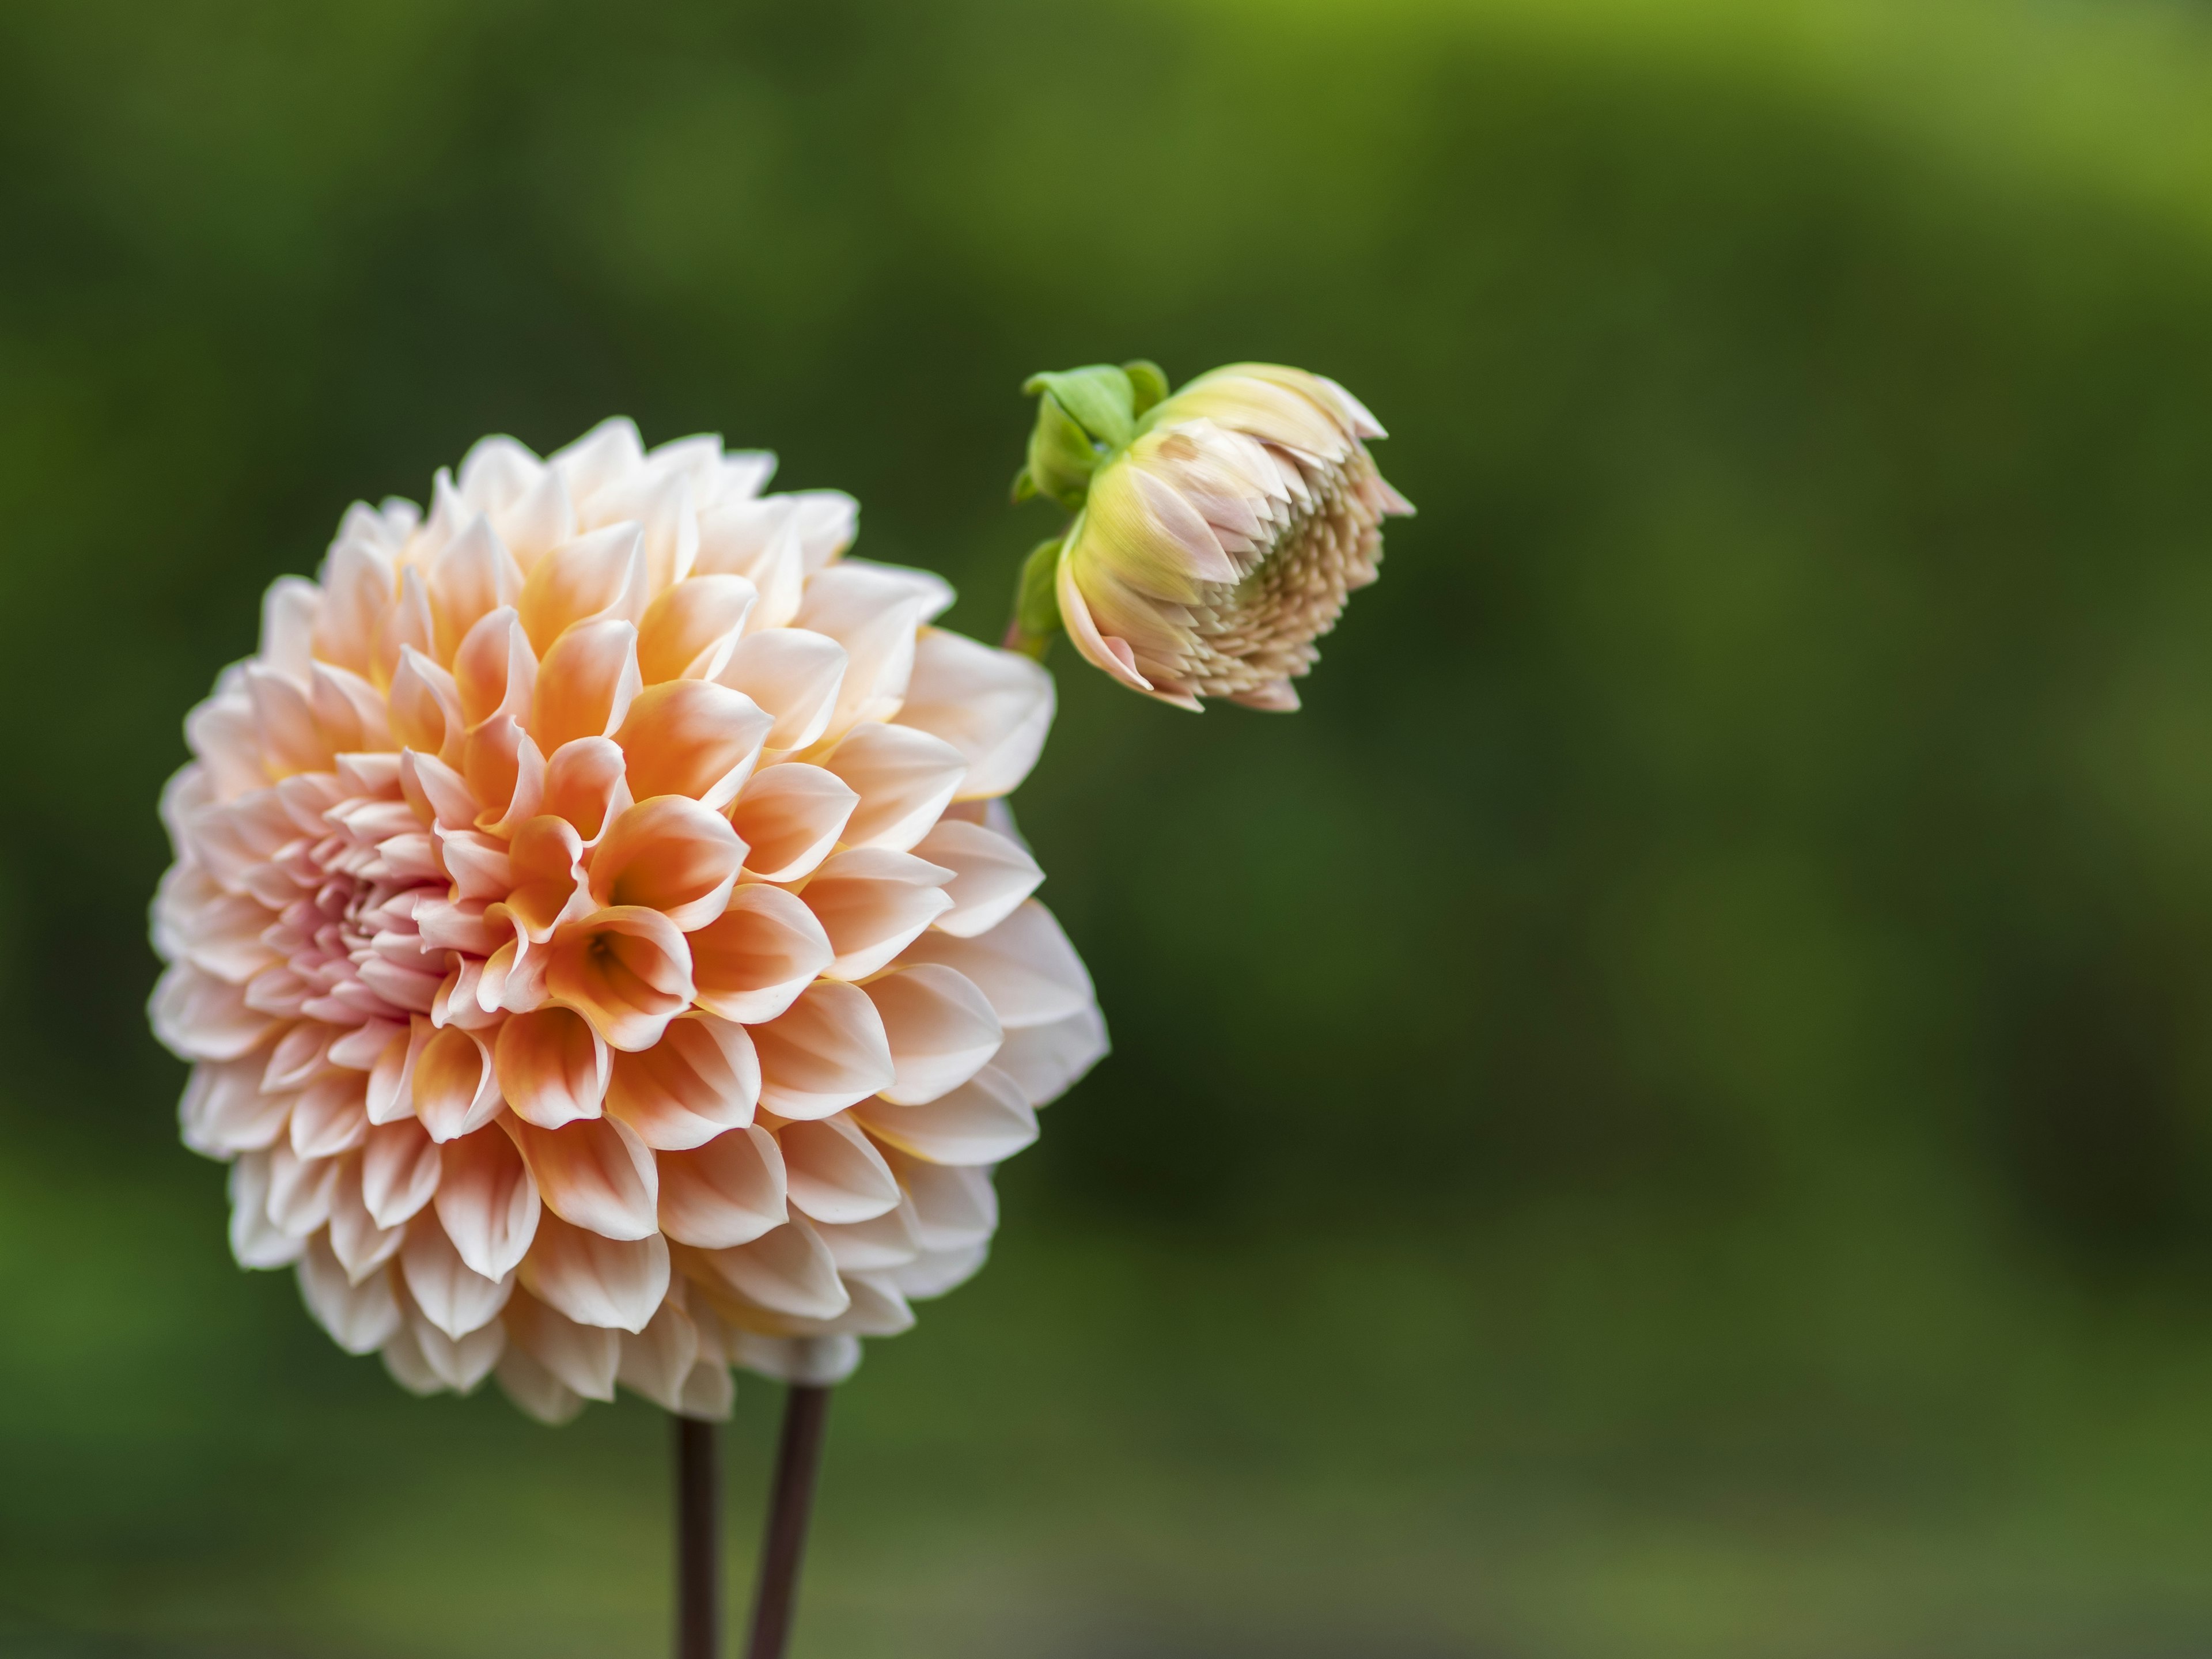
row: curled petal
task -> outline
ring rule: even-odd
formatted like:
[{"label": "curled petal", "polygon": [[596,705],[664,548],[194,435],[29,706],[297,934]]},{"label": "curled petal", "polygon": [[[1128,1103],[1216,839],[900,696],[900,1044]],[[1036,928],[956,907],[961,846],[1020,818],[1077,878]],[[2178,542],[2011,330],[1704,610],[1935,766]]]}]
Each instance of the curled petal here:
[{"label": "curled petal", "polygon": [[893,1085],[881,1091],[885,1098],[897,1104],[923,1104],[966,1081],[993,1058],[1002,1044],[1002,1029],[987,999],[972,981],[942,964],[927,963],[897,969],[875,979],[863,988],[884,1023],[896,1074]]},{"label": "curled petal", "polygon": [[400,1256],[401,1271],[413,1301],[423,1317],[447,1336],[457,1340],[495,1320],[507,1301],[514,1283],[511,1273],[494,1279],[482,1275],[467,1264],[435,1217],[424,1214],[410,1224]]},{"label": "curled petal", "polygon": [[622,522],[596,530],[546,554],[536,563],[521,590],[516,608],[530,643],[542,661],[568,629],[605,618],[635,623],[644,615],[647,600],[642,529],[634,522]]},{"label": "curled petal", "polygon": [[399,757],[399,781],[406,797],[423,824],[448,830],[466,830],[475,827],[483,805],[470,788],[464,774],[437,759],[434,754],[410,749]]},{"label": "curled petal", "polygon": [[550,1213],[541,1222],[538,1235],[519,1272],[523,1285],[534,1296],[579,1324],[633,1332],[642,1331],[666,1293],[671,1273],[667,1242],[657,1232],[643,1239],[616,1240],[574,1226]]},{"label": "curled petal", "polygon": [[961,752],[967,768],[960,793],[969,798],[996,797],[1011,792],[1025,778],[1039,756],[1054,712],[1054,681],[1042,665],[1019,653],[992,647],[940,629],[924,628],[917,641],[914,671],[896,722],[942,738]]},{"label": "curled petal", "polygon": [[329,1242],[319,1237],[307,1249],[298,1262],[297,1274],[303,1300],[313,1316],[345,1352],[361,1356],[380,1349],[398,1329],[402,1315],[386,1274],[378,1273],[358,1281],[349,1275]]},{"label": "curled petal", "polygon": [[329,1219],[331,1195],[338,1167],[337,1160],[305,1160],[295,1155],[287,1140],[280,1140],[266,1153],[268,1175],[267,1212],[269,1219],[282,1231],[295,1238],[304,1238],[323,1227]]},{"label": "curled petal", "polygon": [[807,883],[801,896],[821,924],[836,953],[827,972],[835,978],[856,981],[880,970],[936,919],[951,908],[953,901],[942,889],[951,872],[907,854],[865,846],[838,854],[824,862]]},{"label": "curled petal", "polygon": [[830,967],[836,952],[822,924],[803,900],[777,887],[748,884],[737,889],[722,916],[690,934],[696,997],[701,1006],[729,1019],[751,1024],[773,1019],[787,1009],[806,986]]},{"label": "curled petal", "polygon": [[[904,1197],[878,1215],[848,1223],[817,1223],[817,1231],[840,1270],[849,1280],[854,1276],[884,1272],[909,1265],[921,1254],[912,1204]],[[863,1334],[887,1334],[892,1332],[871,1330]]]},{"label": "curled petal", "polygon": [[648,1147],[668,1151],[690,1149],[751,1122],[761,1091],[760,1069],[753,1042],[744,1027],[709,1013],[691,1012],[671,1023],[660,1041],[647,1050],[615,1055],[607,1101],[607,1111],[630,1127]]},{"label": "curled petal", "polygon": [[239,1059],[259,1046],[275,1027],[272,1020],[247,1005],[243,988],[221,981],[189,963],[178,963],[162,973],[149,1006],[156,1036],[174,1054],[191,1060],[221,1060]]},{"label": "curled petal", "polygon": [[422,1211],[432,1200],[439,1183],[442,1159],[438,1147],[418,1122],[410,1118],[372,1127],[362,1150],[360,1194],[368,1215],[382,1229],[398,1229]]},{"label": "curled petal", "polygon": [[[696,800],[678,794],[659,794],[627,809],[608,829],[592,855],[589,877],[592,896],[602,907],[634,907],[661,913],[681,931],[702,926],[724,912],[746,852],[727,819]],[[698,682],[678,682],[677,688],[699,686]]]},{"label": "curled petal", "polygon": [[610,736],[620,726],[641,685],[635,653],[635,628],[627,621],[611,618],[577,624],[562,635],[543,655],[529,729],[541,750],[550,752],[576,738]]},{"label": "curled petal", "polygon": [[1027,850],[1018,842],[984,826],[948,817],[939,821],[912,849],[916,856],[953,872],[945,889],[954,906],[933,923],[939,931],[969,939],[996,927],[1042,882],[1042,872]]},{"label": "curled petal", "polygon": [[690,1006],[693,992],[690,955],[682,932],[669,917],[650,908],[608,908],[558,929],[549,945],[548,988],[552,998],[581,1013],[614,1049],[635,1051],[652,1047],[671,1020]]},{"label": "curled petal", "polygon": [[270,1218],[272,1152],[244,1152],[232,1164],[228,1180],[228,1194],[231,1208],[228,1237],[234,1258],[243,1268],[269,1269],[296,1262],[305,1249],[303,1238],[287,1232]]},{"label": "curled petal", "polygon": [[541,1203],[536,1185],[519,1151],[506,1134],[491,1127],[442,1147],[441,1169],[434,1198],[435,1215],[463,1260],[475,1272],[487,1279],[505,1279],[529,1249],[541,1223]]},{"label": "curled petal", "polygon": [[763,1068],[761,1106],[783,1118],[807,1120],[826,1117],[894,1084],[896,1073],[882,1022],[866,994],[850,985],[824,980],[810,987],[777,1018],[750,1029]]},{"label": "curled petal", "polygon": [[665,1301],[641,1333],[621,1334],[617,1377],[620,1383],[671,1412],[684,1413],[685,1382],[702,1356],[697,1325],[673,1296]]},{"label": "curled petal", "polygon": [[501,1101],[490,1053],[483,1040],[474,1032],[449,1025],[429,1035],[416,1055],[412,1071],[412,1095],[415,1114],[434,1141],[452,1142],[485,1126],[497,1115]]},{"label": "curled petal", "polygon": [[793,763],[771,766],[750,777],[738,794],[732,812],[733,826],[748,848],[747,868],[758,880],[794,882],[815,868],[836,845],[860,801],[857,793],[835,774],[815,766]]},{"label": "curled petal", "polygon": [[588,913],[592,905],[585,885],[583,863],[584,843],[574,825],[566,817],[547,813],[529,819],[517,829],[507,848],[512,887],[503,900],[507,911],[530,940],[543,942],[562,923]]},{"label": "curled petal", "polygon": [[443,662],[453,662],[469,631],[489,613],[513,605],[523,588],[522,574],[486,519],[480,514],[441,550],[433,563],[428,582],[437,658]]},{"label": "curled petal", "polygon": [[612,1401],[622,1342],[617,1332],[572,1321],[525,1291],[517,1294],[507,1307],[501,1318],[509,1340],[509,1351],[524,1350],[568,1390],[586,1400]]},{"label": "curled petal", "polygon": [[1096,1006],[1088,972],[1050,913],[1038,902],[1029,899],[989,932],[972,939],[956,938],[941,932],[927,933],[914,943],[904,959],[908,963],[936,962],[957,969],[979,987],[1008,1030],[1060,1020]]},{"label": "curled petal", "polygon": [[894,1149],[886,1155],[912,1201],[916,1237],[925,1251],[961,1250],[985,1243],[996,1230],[1000,1211],[988,1168],[943,1165],[914,1158]]},{"label": "curled petal", "polygon": [[549,762],[542,810],[569,821],[586,846],[595,844],[607,823],[630,803],[625,780],[625,756],[611,738],[595,737],[574,739],[556,750]]},{"label": "curled petal", "polygon": [[503,1348],[494,1370],[501,1389],[520,1410],[547,1426],[559,1426],[576,1418],[586,1402],[519,1345],[510,1341]]},{"label": "curled petal", "polygon": [[453,766],[459,762],[466,728],[454,683],[446,670],[410,646],[404,647],[387,695],[392,735],[404,747],[437,757]]},{"label": "curled petal", "polygon": [[897,573],[848,562],[825,570],[810,579],[796,621],[799,628],[834,638],[846,650],[848,665],[828,730],[833,737],[860,721],[881,721],[892,718],[905,694],[914,660],[916,630],[930,605],[927,599]]},{"label": "curled petal", "polygon": [[753,1306],[770,1312],[813,1319],[834,1318],[850,1306],[850,1298],[828,1250],[817,1232],[802,1217],[796,1216],[747,1244],[702,1253],[699,1257],[720,1287]]},{"label": "curled petal", "polygon": [[1044,1106],[1065,1093],[1110,1050],[1103,1017],[1094,1004],[1059,1019],[1010,1030],[992,1063],[1013,1079],[1033,1106]]},{"label": "curled petal", "polygon": [[953,799],[967,765],[959,750],[943,740],[910,727],[868,723],[855,726],[822,763],[860,797],[845,832],[847,844],[904,851],[921,840]]},{"label": "curled petal", "polygon": [[582,1017],[568,1008],[550,1006],[513,1016],[501,1025],[493,1054],[499,1091],[519,1119],[542,1130],[556,1130],[573,1121],[599,1117],[611,1073],[611,1050]]},{"label": "curled petal", "polygon": [[303,1158],[332,1158],[362,1144],[369,1128],[365,1106],[367,1079],[358,1073],[335,1070],[325,1071],[301,1091],[291,1114],[289,1139],[294,1150]]},{"label": "curled petal", "polygon": [[512,1115],[502,1121],[528,1163],[545,1206],[565,1221],[610,1239],[641,1240],[657,1230],[658,1177],[653,1156],[636,1134],[617,1118],[605,1117],[574,1121],[557,1130],[545,1130]]},{"label": "curled petal", "polygon": [[[495,1321],[456,1340],[441,1331],[417,1310],[403,1308],[407,1316],[403,1334],[410,1339],[422,1371],[439,1387],[465,1395],[473,1391],[499,1361],[505,1346],[504,1328]],[[388,1368],[399,1375],[392,1357],[401,1337],[397,1335],[383,1350]],[[402,1376],[403,1385],[410,1386]]]},{"label": "curled petal", "polygon": [[775,1137],[757,1126],[727,1132],[692,1150],[661,1154],[659,1218],[661,1230],[672,1240],[706,1249],[729,1248],[750,1242],[787,1219],[785,1164]]},{"label": "curled petal", "polygon": [[726,665],[750,611],[759,596],[752,582],[739,575],[708,574],[676,583],[653,602],[641,623],[639,649],[641,674],[647,687],[681,678],[712,679]]},{"label": "curled petal", "polygon": [[509,836],[516,827],[538,812],[544,789],[545,763],[535,743],[512,714],[501,712],[471,733],[464,746],[463,770],[472,793],[486,804],[476,820],[478,829]]},{"label": "curled petal", "polygon": [[677,679],[646,689],[633,702],[616,739],[625,752],[630,793],[640,803],[661,794],[689,797],[719,812],[728,806],[751,771],[773,720],[744,693],[701,679]]},{"label": "curled petal", "polygon": [[901,1188],[890,1166],[860,1128],[842,1114],[828,1119],[787,1124],[776,1137],[785,1165],[789,1202],[817,1223],[846,1224],[868,1221],[894,1210],[901,1200]]},{"label": "curled petal", "polygon": [[293,1100],[289,1092],[264,1093],[260,1080],[263,1067],[254,1057],[230,1063],[202,1062],[194,1067],[179,1104],[181,1135],[185,1146],[206,1157],[227,1159],[244,1152],[267,1148],[286,1130]]},{"label": "curled petal", "polygon": [[1038,1130],[1035,1114],[1018,1086],[1004,1073],[988,1065],[973,1079],[926,1105],[902,1106],[871,1100],[854,1109],[855,1115],[872,1136],[891,1146],[931,1163],[981,1166],[998,1163],[1035,1141]]},{"label": "curled petal", "polygon": [[744,693],[771,717],[772,724],[764,741],[769,749],[786,752],[804,748],[817,741],[828,729],[837,707],[848,663],[844,647],[827,635],[800,629],[771,629],[744,635],[714,678],[721,684]]}]

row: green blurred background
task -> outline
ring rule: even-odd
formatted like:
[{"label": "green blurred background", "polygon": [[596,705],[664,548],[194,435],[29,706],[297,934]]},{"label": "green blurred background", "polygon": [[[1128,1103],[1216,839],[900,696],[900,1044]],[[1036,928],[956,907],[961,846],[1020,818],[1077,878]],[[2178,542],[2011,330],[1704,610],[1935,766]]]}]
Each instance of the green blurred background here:
[{"label": "green blurred background", "polygon": [[[1726,0],[816,1],[810,4],[15,0],[0,17],[0,1653],[14,1656],[647,1656],[666,1648],[665,1426],[635,1401],[550,1433],[497,1398],[416,1402],[312,1327],[288,1276],[239,1273],[223,1243],[222,1173],[175,1144],[176,1066],[146,1035],[143,904],[167,854],[152,808],[187,705],[252,641],[261,586],[313,566],[349,500],[410,494],[488,429],[554,447],[609,412],[781,451],[783,483],[858,494],[866,554],[942,568],[963,587],[955,625],[995,635],[1017,559],[1054,521],[1006,505],[1032,369],[1146,354],[1176,374],[1261,356],[1338,376],[1392,427],[1385,471],[1417,502],[1291,718],[1160,709],[1060,657],[1060,726],[1020,805],[1060,914],[1093,966],[1119,1048],[1004,1176],[1007,1220],[991,1269],[872,1357],[839,1399],[798,1653],[810,1659],[2163,1658],[2212,1650],[2212,13],[2181,6]],[[749,1386],[730,1440],[733,1577],[742,1596],[777,1401]]]}]

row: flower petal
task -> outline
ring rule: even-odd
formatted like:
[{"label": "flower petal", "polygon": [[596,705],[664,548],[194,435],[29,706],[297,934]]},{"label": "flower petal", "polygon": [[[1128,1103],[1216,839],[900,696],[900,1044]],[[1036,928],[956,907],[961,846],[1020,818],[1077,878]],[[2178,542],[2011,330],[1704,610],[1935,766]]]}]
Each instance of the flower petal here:
[{"label": "flower petal", "polygon": [[805,1120],[826,1117],[896,1083],[896,1073],[883,1024],[866,994],[852,986],[825,980],[811,986],[778,1018],[750,1028],[763,1073],[761,1106],[783,1118]]},{"label": "flower petal", "polygon": [[811,1319],[830,1319],[845,1311],[851,1300],[829,1251],[811,1226],[802,1217],[796,1216],[747,1244],[703,1253],[696,1258],[708,1268],[720,1289],[761,1310]]},{"label": "flower petal", "polygon": [[793,763],[769,767],[752,776],[740,791],[732,812],[733,826],[747,847],[747,870],[758,879],[775,882],[794,882],[816,867],[837,843],[859,803],[859,795],[836,775],[815,766]]},{"label": "flower petal", "polygon": [[994,797],[1012,792],[1027,776],[1041,751],[1054,712],[1054,681],[1041,664],[1018,653],[989,647],[945,629],[923,628],[917,641],[914,668],[896,723],[941,738],[960,751],[968,765],[960,793],[968,798]]},{"label": "flower petal", "polygon": [[952,799],[965,773],[966,763],[959,750],[943,740],[914,728],[865,722],[853,727],[820,764],[849,786],[860,798],[844,833],[847,844],[905,851],[923,837]]},{"label": "flower petal", "polygon": [[1008,1030],[1063,1019],[1096,1004],[1088,972],[1050,913],[1037,900],[1026,900],[992,930],[972,939],[961,939],[934,930],[916,939],[903,958],[908,963],[936,962],[957,969],[978,985]]},{"label": "flower petal", "polygon": [[545,1206],[565,1221],[611,1239],[641,1240],[657,1231],[658,1176],[653,1156],[636,1133],[617,1118],[605,1117],[574,1121],[557,1130],[542,1129],[518,1116],[501,1120],[530,1167]]},{"label": "flower petal", "polygon": [[452,1142],[489,1124],[498,1113],[501,1102],[489,1048],[476,1033],[450,1025],[432,1034],[416,1054],[412,1073],[412,1095],[415,1114],[434,1141]]},{"label": "flower petal", "polygon": [[633,797],[641,803],[660,795],[686,796],[720,812],[734,799],[758,758],[774,720],[743,692],[702,679],[677,679],[649,687],[635,699],[616,738],[626,756],[628,780]]},{"label": "flower petal", "polygon": [[714,678],[721,684],[744,693],[770,716],[773,724],[764,741],[768,749],[785,752],[806,747],[824,735],[836,712],[849,662],[844,647],[829,636],[802,629],[777,628],[754,632],[743,637]]},{"label": "flower petal", "polygon": [[541,1223],[541,1200],[529,1170],[510,1138],[495,1127],[488,1127],[441,1148],[441,1170],[434,1197],[435,1215],[465,1262],[479,1275],[494,1279],[506,1279],[528,1250]]},{"label": "flower petal", "polygon": [[668,1243],[658,1232],[641,1239],[617,1241],[573,1225],[550,1213],[544,1218],[535,1243],[519,1270],[522,1284],[531,1293],[578,1324],[635,1332],[643,1329],[667,1292],[670,1273]]},{"label": "flower petal", "polygon": [[885,973],[863,987],[884,1025],[896,1075],[893,1085],[881,1091],[884,1098],[899,1104],[924,1104],[965,1082],[993,1059],[1002,1043],[1002,1027],[982,992],[963,975],[941,964],[926,963]]},{"label": "flower petal", "polygon": [[543,811],[564,817],[575,828],[585,846],[595,844],[607,823],[630,803],[625,779],[625,756],[611,738],[592,737],[574,739],[556,750],[548,763]]},{"label": "flower petal", "polygon": [[953,901],[953,908],[936,920],[935,927],[957,937],[971,938],[997,926],[1043,881],[1042,871],[1021,844],[982,825],[948,817],[940,820],[913,848],[915,855],[953,872],[945,889]]},{"label": "flower petal", "polygon": [[557,930],[549,945],[548,986],[551,997],[581,1013],[613,1048],[633,1052],[649,1048],[659,1040],[667,1024],[690,1005],[693,992],[689,951],[681,930],[659,910],[635,907],[605,908]]},{"label": "flower petal", "polygon": [[1036,1140],[1038,1131],[1035,1113],[1013,1080],[993,1066],[986,1066],[970,1081],[927,1105],[899,1106],[868,1100],[854,1109],[854,1115],[877,1139],[921,1159],[938,1164],[979,1165],[998,1163]]},{"label": "flower petal", "polygon": [[645,613],[647,599],[642,529],[635,522],[621,522],[593,531],[545,554],[534,566],[516,601],[519,617],[532,647],[542,660],[570,627],[608,618],[635,623]]},{"label": "flower petal", "polygon": [[842,1114],[826,1119],[787,1124],[777,1135],[791,1204],[817,1223],[848,1224],[871,1220],[894,1210],[901,1201],[901,1188],[889,1164],[860,1127]]},{"label": "flower petal", "polygon": [[689,935],[696,999],[701,1006],[728,1019],[754,1024],[776,1018],[831,962],[836,953],[820,921],[803,900],[781,888],[748,884],[737,889],[722,916]]},{"label": "flower petal", "polygon": [[634,1129],[648,1147],[671,1152],[693,1148],[751,1122],[761,1091],[761,1073],[753,1042],[744,1027],[708,1013],[693,1012],[672,1021],[659,1042],[644,1051],[615,1055],[606,1109]]},{"label": "flower petal", "polygon": [[494,1049],[495,1071],[500,1092],[518,1118],[542,1130],[555,1131],[573,1121],[599,1117],[611,1077],[611,1051],[586,1020],[569,1008],[550,1006],[512,1016],[501,1026]]},{"label": "flower petal", "polygon": [[529,731],[542,751],[550,753],[576,738],[611,736],[621,725],[641,684],[636,662],[635,626],[629,621],[610,618],[576,624],[563,633],[542,656]]},{"label": "flower petal", "polygon": [[478,1273],[464,1259],[435,1217],[423,1214],[409,1225],[400,1259],[401,1273],[417,1310],[437,1329],[455,1341],[493,1322],[506,1304],[514,1285],[511,1272],[495,1279]]},{"label": "flower petal", "polygon": [[409,1118],[371,1128],[361,1154],[361,1196],[368,1213],[380,1228],[397,1229],[410,1219],[431,1201],[439,1184],[442,1161],[439,1148],[416,1121]]},{"label": "flower petal", "polygon": [[615,1331],[572,1321],[525,1291],[514,1296],[501,1316],[512,1352],[518,1348],[528,1353],[567,1389],[585,1399],[609,1401],[613,1399],[617,1370],[621,1357],[622,1340]]},{"label": "flower petal", "polygon": [[740,575],[708,574],[677,582],[652,603],[641,623],[639,649],[641,673],[647,687],[681,678],[712,679],[726,665],[750,611],[759,597],[753,583]]},{"label": "flower petal", "polygon": [[349,1276],[327,1240],[319,1237],[309,1244],[298,1263],[297,1274],[303,1300],[313,1316],[345,1352],[360,1356],[380,1349],[398,1328],[402,1316],[387,1275],[379,1272],[357,1283]]},{"label": "flower petal", "polygon": [[659,1213],[661,1230],[672,1240],[708,1249],[735,1247],[757,1238],[787,1219],[785,1165],[776,1138],[757,1126],[727,1132],[692,1150],[661,1154]]},{"label": "flower petal", "polygon": [[881,969],[937,918],[953,907],[951,896],[941,890],[951,872],[909,854],[864,846],[840,853],[827,860],[807,882],[800,896],[819,921],[836,953],[826,972],[837,980],[860,980]]}]

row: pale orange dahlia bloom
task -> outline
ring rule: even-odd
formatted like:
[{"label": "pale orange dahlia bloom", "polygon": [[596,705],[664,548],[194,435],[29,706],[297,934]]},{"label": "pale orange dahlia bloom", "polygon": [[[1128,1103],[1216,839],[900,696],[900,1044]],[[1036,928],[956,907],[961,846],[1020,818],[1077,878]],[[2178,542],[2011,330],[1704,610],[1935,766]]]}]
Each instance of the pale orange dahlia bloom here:
[{"label": "pale orange dahlia bloom", "polygon": [[979,1267],[996,1220],[990,1171],[1036,1134],[1036,1114],[1103,1053],[1106,1036],[1083,964],[1033,891],[1042,877],[1000,801],[1035,762],[1054,711],[1051,681],[1032,661],[929,626],[951,594],[933,575],[839,557],[855,528],[851,499],[829,491],[761,496],[772,460],[696,437],[650,450],[618,419],[544,462],[510,439],[487,439],[435,487],[428,520],[404,501],[349,511],[317,580],[283,578],[267,593],[257,654],[227,670],[185,724],[191,753],[162,803],[176,857],[154,904],[153,935],[167,966],[150,1003],[156,1033],[194,1068],[180,1108],[186,1144],[230,1164],[231,1246],[246,1267],[294,1266],[308,1309],[347,1351],[375,1352],[407,1389],[469,1390],[492,1372],[526,1411],[557,1421],[623,1383],[674,1411],[726,1414],[735,1364],[790,1381],[834,1382],[858,1362],[857,1338],[905,1329],[911,1299],[945,1291]]}]

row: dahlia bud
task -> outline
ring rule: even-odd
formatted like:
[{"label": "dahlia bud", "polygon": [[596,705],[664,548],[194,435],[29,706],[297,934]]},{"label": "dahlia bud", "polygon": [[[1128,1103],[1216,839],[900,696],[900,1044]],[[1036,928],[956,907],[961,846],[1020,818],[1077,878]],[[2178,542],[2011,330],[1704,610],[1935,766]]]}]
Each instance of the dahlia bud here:
[{"label": "dahlia bud", "polygon": [[[1366,408],[1333,380],[1283,366],[1242,363],[1212,371],[1164,398],[1164,379],[1151,363],[1036,375],[1024,388],[1042,394],[1038,420],[1016,497],[1041,493],[1078,511],[1066,536],[1036,550],[1024,574],[1008,645],[1040,655],[1055,621],[1088,660],[1132,689],[1195,712],[1203,696],[1276,711],[1298,707],[1291,683],[1319,659],[1314,641],[1334,625],[1350,592],[1378,575],[1382,518],[1414,510],[1378,473],[1364,441],[1385,435]],[[1057,616],[1042,603],[1042,580],[1048,563]]]}]

